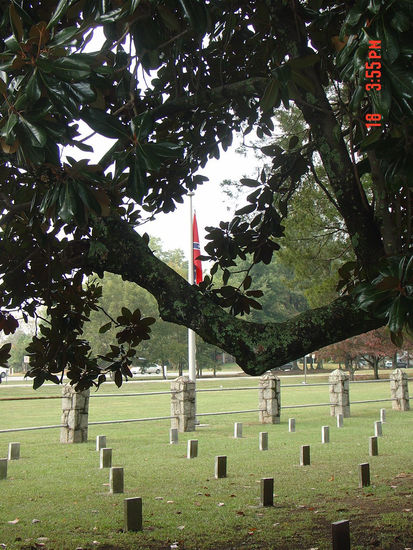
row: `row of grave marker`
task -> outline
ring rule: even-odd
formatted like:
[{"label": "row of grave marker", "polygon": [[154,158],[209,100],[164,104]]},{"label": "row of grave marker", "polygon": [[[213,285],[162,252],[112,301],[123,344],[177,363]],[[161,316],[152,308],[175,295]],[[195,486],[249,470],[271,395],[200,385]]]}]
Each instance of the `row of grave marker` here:
[{"label": "row of grave marker", "polygon": [[[137,531],[143,529],[142,506],[142,497],[124,499],[124,520],[125,530]],[[346,550],[350,548],[350,533],[348,520],[331,523],[332,529],[332,536],[333,550]],[[260,484],[260,506],[274,506],[274,478],[262,478]],[[111,467],[110,472],[110,493],[124,493],[124,473],[123,468]],[[97,436],[96,449],[100,451],[100,468],[111,466],[112,449],[106,447],[106,436]],[[375,422],[375,436],[371,436],[369,449],[370,455],[374,456],[378,454],[377,437],[382,435],[382,422],[385,422],[385,409],[380,410],[381,421]],[[227,456],[221,455],[215,457],[215,463],[214,474],[216,479],[227,478]],[[370,486],[370,463],[361,463],[359,467],[359,488]],[[198,440],[187,440],[187,459],[197,458],[198,453]],[[310,445],[302,445],[300,453],[300,462],[302,466],[310,465]],[[259,437],[260,450],[268,450],[268,432],[260,432]],[[322,426],[322,443],[329,443],[329,426]],[[234,426],[234,437],[242,438],[242,423],[237,422]],[[178,432],[175,428],[170,431],[170,444],[178,444]],[[342,415],[337,415],[337,423],[338,427],[343,427]],[[295,430],[295,419],[290,419],[289,426]]]},{"label": "row of grave marker", "polygon": [[[100,468],[110,468],[112,464],[112,449],[106,447],[106,436],[100,434],[96,439],[96,448],[100,453]],[[385,421],[385,409],[380,409],[380,416],[381,420],[374,423],[375,435],[369,438],[369,456],[378,456],[378,443],[377,438],[383,436],[382,425]],[[7,479],[7,466],[8,460],[15,460],[20,458],[20,443],[16,442],[9,443],[8,459],[0,459],[0,479]],[[301,448],[300,461],[301,465],[310,465],[310,446],[304,444]],[[187,458],[191,459],[196,457],[198,453],[198,440],[188,440]],[[259,449],[262,451],[268,450],[268,432],[259,432]],[[329,426],[321,426],[321,440],[323,444],[330,443]],[[170,430],[170,444],[178,444],[178,431],[175,427]],[[242,423],[236,422],[234,425],[234,438],[242,438]],[[296,427],[294,418],[289,418],[289,431],[294,432]],[[337,427],[343,427],[343,415],[337,414]]]},{"label": "row of grave marker", "polygon": [[[96,450],[100,452],[100,468],[110,468],[109,483],[111,493],[124,493],[124,469],[120,467],[112,467],[112,449],[106,446],[106,436],[100,435],[96,439]],[[142,503],[142,497],[124,498],[124,527],[126,531],[139,531],[143,529]],[[345,520],[332,523],[333,550],[346,550],[350,548],[350,541],[349,520]],[[262,478],[260,502],[262,506],[273,506],[274,478]],[[7,460],[15,460],[20,458],[20,443],[14,442],[9,444],[8,459],[0,459],[0,479],[7,478]],[[380,409],[380,421],[375,422],[375,436],[370,437],[369,454],[375,457],[378,453],[377,437],[382,436],[382,424],[385,420],[385,409]],[[220,455],[215,457],[215,478],[219,479],[227,477],[227,456]],[[365,487],[370,485],[370,470],[369,463],[361,463],[359,467],[359,487]],[[310,445],[301,445],[300,462],[301,466],[310,465]],[[187,458],[195,458],[198,454],[198,440],[188,440]],[[259,450],[268,450],[268,432],[259,432]],[[242,438],[242,423],[238,422],[234,424],[234,438]],[[329,443],[329,426],[322,426],[322,443]],[[170,429],[170,444],[178,444],[178,430]],[[295,432],[295,419],[291,418],[289,422],[289,432]],[[343,415],[337,414],[337,427],[343,427]]]}]

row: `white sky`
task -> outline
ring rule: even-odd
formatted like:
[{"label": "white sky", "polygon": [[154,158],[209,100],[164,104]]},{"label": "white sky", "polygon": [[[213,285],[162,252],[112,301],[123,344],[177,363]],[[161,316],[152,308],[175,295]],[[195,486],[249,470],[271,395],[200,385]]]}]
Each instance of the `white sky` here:
[{"label": "white sky", "polygon": [[[228,198],[220,188],[220,183],[226,179],[237,180],[246,175],[252,175],[254,171],[254,160],[245,157],[235,152],[234,148],[221,155],[219,160],[211,159],[205,168],[198,173],[209,177],[209,181],[197,188],[193,197],[193,207],[196,212],[200,240],[201,254],[205,243],[205,226],[217,226],[220,220],[227,221],[231,219],[237,205],[231,204]],[[152,236],[159,237],[162,241],[165,249],[181,248],[187,253],[190,231],[189,200],[187,196],[183,204],[178,206],[177,210],[173,213],[159,215],[155,221],[144,224],[145,231]]]}]

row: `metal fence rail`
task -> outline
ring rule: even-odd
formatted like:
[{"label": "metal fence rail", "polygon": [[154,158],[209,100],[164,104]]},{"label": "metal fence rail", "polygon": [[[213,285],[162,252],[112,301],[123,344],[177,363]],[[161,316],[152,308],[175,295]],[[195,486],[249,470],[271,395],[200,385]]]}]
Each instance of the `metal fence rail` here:
[{"label": "metal fence rail", "polygon": [[[114,424],[163,420],[169,420],[175,418],[175,416],[160,416],[154,417],[87,422],[89,426],[96,425]],[[91,398],[116,397],[138,397],[160,395],[170,395],[176,392],[168,391],[158,391],[154,392],[139,392],[129,393],[95,394],[90,396]],[[58,428],[65,428],[66,425],[59,424],[43,426],[1,429],[0,433],[5,433],[40,430]],[[0,401],[26,401],[56,399],[62,399],[62,396],[35,396],[13,397],[0,397]],[[246,387],[225,388],[227,387],[198,389],[197,388],[196,393],[207,392],[237,391],[254,390],[259,390],[259,386],[244,386]],[[201,417],[225,415],[238,414],[255,413],[260,411],[260,409],[249,409],[247,410],[197,413],[197,417]],[[281,406],[281,410],[317,407],[331,406],[331,403],[314,403],[310,404]],[[281,385],[281,389],[286,388],[304,388],[324,386],[328,386],[331,384],[327,383],[303,384],[286,384]],[[351,401],[350,405],[369,403],[391,402],[393,398],[383,398],[383,399]],[[351,384],[388,382],[392,379],[385,379],[375,380],[360,380],[352,381]],[[408,381],[413,381],[413,378],[408,378]],[[413,396],[408,399],[413,401]]]},{"label": "metal fence rail", "polygon": [[197,413],[196,415],[197,417],[206,416],[216,416],[220,415],[237,414],[249,413],[258,412],[261,410],[259,409],[249,409],[251,410],[231,411],[220,412],[206,413]]},{"label": "metal fence rail", "polygon": [[163,420],[176,418],[173,416],[160,416],[158,417],[153,417],[134,419],[108,420],[110,421],[100,421],[88,422],[88,426],[94,425],[115,424],[120,423],[124,423],[141,422],[148,421]]},{"label": "metal fence rail", "polygon": [[60,425],[49,425],[45,426],[29,427],[6,429],[4,429],[0,430],[0,433],[21,432],[22,431],[31,431],[38,430],[56,428],[63,428],[67,426],[63,425],[59,424]]}]

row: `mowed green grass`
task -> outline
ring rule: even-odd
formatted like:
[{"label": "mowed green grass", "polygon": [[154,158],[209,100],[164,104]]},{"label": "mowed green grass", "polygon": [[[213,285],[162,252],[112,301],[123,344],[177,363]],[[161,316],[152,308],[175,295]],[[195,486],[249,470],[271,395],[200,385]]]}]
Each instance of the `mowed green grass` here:
[{"label": "mowed green grass", "polygon": [[[260,425],[257,413],[200,417],[201,425],[196,432],[179,434],[179,445],[169,445],[169,420],[89,426],[89,443],[77,445],[59,444],[59,429],[0,434],[0,457],[6,457],[9,441],[21,442],[21,460],[8,462],[8,480],[0,480],[0,543],[10,548],[29,548],[40,542],[48,549],[63,549],[111,547],[140,549],[169,548],[175,544],[181,549],[275,548],[280,549],[331,548],[330,522],[350,518],[353,548],[405,549],[413,544],[413,453],[413,412],[400,413],[391,410],[391,402],[352,405],[352,418],[346,419],[343,428],[338,430],[327,406],[283,410],[280,425]],[[112,385],[103,386],[97,395],[110,392],[114,397],[92,397],[90,405],[89,421],[167,416],[170,412],[170,395],[145,396],[120,396],[127,393],[169,391],[169,383],[139,382],[125,385],[119,390]],[[199,392],[197,408],[198,413],[258,408],[257,390],[227,391],[223,388],[257,386],[258,379],[244,378],[235,380],[205,380],[198,383],[198,389],[222,388],[221,392]],[[60,400],[0,401],[1,428],[60,424]],[[109,495],[109,470],[99,470],[99,454],[95,449],[95,437],[101,434],[107,435],[107,445],[113,449],[113,465],[125,467],[125,494]],[[328,402],[328,386],[300,386],[282,390],[282,406]],[[144,531],[139,533],[123,532],[123,499],[134,496],[143,497]],[[351,385],[351,401],[389,398],[389,382]],[[387,419],[379,445],[379,457],[368,457],[368,439],[374,432],[374,421],[379,419],[379,408],[387,408]],[[0,397],[60,395],[61,388],[47,385],[36,392],[28,388],[0,387]],[[259,482],[262,477],[274,477],[274,508],[259,507]],[[228,455],[228,478],[219,480],[213,479],[215,455]],[[358,489],[358,464],[370,462],[372,487]],[[199,439],[199,456],[191,461],[186,458],[186,441],[193,438]],[[311,467],[299,466],[300,447],[303,443],[311,445]],[[259,431],[269,432],[269,451],[258,451]],[[243,422],[243,439],[233,439],[234,421]],[[321,428],[330,425],[330,444],[321,444]],[[296,433],[288,433],[289,417],[296,418]],[[282,384],[299,384],[302,378],[284,377]],[[323,377],[313,377],[310,382],[326,382]]]}]

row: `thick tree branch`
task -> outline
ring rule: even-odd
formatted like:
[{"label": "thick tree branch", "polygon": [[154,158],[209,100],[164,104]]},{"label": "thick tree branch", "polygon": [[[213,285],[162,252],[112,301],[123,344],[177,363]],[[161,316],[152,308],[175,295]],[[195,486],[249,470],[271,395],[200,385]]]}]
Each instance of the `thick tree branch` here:
[{"label": "thick tree branch", "polygon": [[156,298],[162,319],[192,328],[198,334],[206,341],[217,346],[233,355],[246,373],[258,376],[267,370],[303,356],[313,350],[381,326],[383,322],[371,318],[356,308],[349,297],[343,297],[326,306],[305,312],[287,322],[262,324],[249,322],[234,317],[225,311],[210,298],[202,294],[196,286],[191,286],[179,275],[156,257],[150,250],[144,239],[125,222],[111,219],[105,221],[105,227],[101,234],[100,241],[107,249],[107,254],[99,257],[88,257],[86,261],[87,267],[98,272],[105,271],[122,275],[123,279],[133,282],[146,289]]}]

